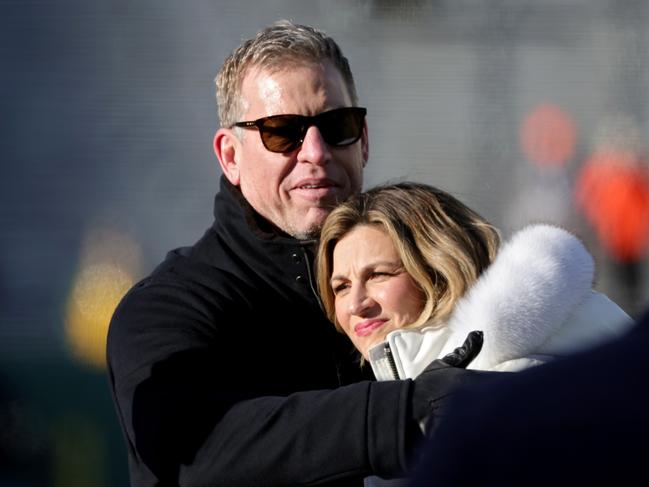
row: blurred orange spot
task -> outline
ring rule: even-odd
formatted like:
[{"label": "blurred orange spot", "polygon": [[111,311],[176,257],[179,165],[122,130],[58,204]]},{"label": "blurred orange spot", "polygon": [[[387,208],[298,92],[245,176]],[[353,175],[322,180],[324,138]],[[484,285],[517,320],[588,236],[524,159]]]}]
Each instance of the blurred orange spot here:
[{"label": "blurred orange spot", "polygon": [[525,155],[532,161],[541,166],[558,166],[565,165],[574,152],[576,141],[576,131],[575,126],[569,114],[560,107],[549,103],[537,105],[523,120],[520,131],[520,144]]},{"label": "blurred orange spot", "polygon": [[594,154],[584,165],[578,177],[575,192],[577,203],[583,210],[586,217],[593,227],[603,247],[615,258],[624,262],[632,262],[640,259],[649,245],[649,175],[634,153],[627,151],[603,151]]}]

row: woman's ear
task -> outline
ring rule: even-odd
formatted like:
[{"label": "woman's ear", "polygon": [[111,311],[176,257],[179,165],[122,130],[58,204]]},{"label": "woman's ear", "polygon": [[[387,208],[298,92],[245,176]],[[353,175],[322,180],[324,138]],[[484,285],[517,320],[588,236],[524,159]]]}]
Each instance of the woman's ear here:
[{"label": "woman's ear", "polygon": [[219,128],[215,134],[213,142],[213,148],[216,156],[219,161],[223,173],[232,185],[238,186],[240,181],[240,176],[239,167],[237,161],[237,152],[241,144],[231,129]]}]

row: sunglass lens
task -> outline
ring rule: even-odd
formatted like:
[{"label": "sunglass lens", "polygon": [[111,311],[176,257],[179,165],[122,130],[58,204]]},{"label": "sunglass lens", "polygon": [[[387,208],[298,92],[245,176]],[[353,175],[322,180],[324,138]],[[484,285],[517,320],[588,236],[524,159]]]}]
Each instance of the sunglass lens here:
[{"label": "sunglass lens", "polygon": [[318,126],[326,142],[333,146],[346,146],[354,143],[360,138],[363,128],[364,110],[355,108],[343,108],[324,113]]},{"label": "sunglass lens", "polygon": [[299,117],[291,116],[276,116],[267,118],[260,130],[263,143],[268,150],[275,152],[289,152],[297,148],[301,143],[303,136],[303,124]]}]

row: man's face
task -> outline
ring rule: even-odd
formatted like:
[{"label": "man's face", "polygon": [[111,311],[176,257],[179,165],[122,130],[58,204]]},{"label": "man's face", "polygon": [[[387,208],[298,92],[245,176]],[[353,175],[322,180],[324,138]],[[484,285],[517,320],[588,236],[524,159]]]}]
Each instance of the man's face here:
[{"label": "man's face", "polygon": [[[361,140],[349,146],[337,148],[326,144],[316,126],[310,126],[301,146],[291,152],[275,153],[265,149],[257,129],[244,129],[244,136],[232,142],[232,164],[224,164],[224,157],[219,157],[226,176],[234,184],[240,186],[243,195],[258,213],[292,236],[302,239],[316,236],[325,218],[336,203],[361,190],[362,172],[368,153],[367,128],[365,124]],[[330,62],[320,65],[314,64],[295,66],[278,71],[250,70],[244,78],[241,90],[244,100],[245,113],[241,120],[254,120],[271,115],[292,114],[311,116],[333,109],[352,105],[347,88],[338,70]]]}]

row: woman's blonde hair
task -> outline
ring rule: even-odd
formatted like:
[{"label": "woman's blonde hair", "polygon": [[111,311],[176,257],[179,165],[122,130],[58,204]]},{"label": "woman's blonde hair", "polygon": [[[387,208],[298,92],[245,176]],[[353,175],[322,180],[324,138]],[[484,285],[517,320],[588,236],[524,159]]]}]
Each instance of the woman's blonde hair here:
[{"label": "woman's blonde hair", "polygon": [[330,281],[333,270],[333,254],[336,243],[358,225],[372,225],[383,229],[391,239],[403,263],[405,269],[426,296],[426,303],[418,319],[406,328],[416,328],[427,322],[433,326],[443,326],[457,302],[495,258],[500,242],[498,231],[486,220],[448,193],[428,185],[408,182],[378,186],[350,199],[333,210],[325,221],[322,229],[316,263],[317,285],[328,318],[340,329],[336,319],[334,296]]}]

